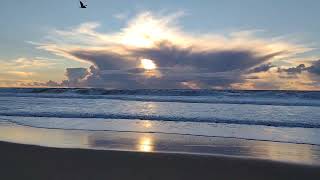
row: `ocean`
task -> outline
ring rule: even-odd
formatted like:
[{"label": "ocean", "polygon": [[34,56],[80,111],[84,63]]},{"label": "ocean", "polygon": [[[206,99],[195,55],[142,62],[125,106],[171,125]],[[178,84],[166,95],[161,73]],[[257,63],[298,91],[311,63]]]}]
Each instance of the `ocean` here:
[{"label": "ocean", "polygon": [[118,90],[75,88],[68,89],[58,88],[0,88],[0,121],[7,121],[20,125],[40,128],[74,130],[133,132],[144,132],[170,134],[184,134],[198,136],[231,138],[302,144],[320,145],[320,92],[308,91],[249,91],[227,90],[129,90]]}]

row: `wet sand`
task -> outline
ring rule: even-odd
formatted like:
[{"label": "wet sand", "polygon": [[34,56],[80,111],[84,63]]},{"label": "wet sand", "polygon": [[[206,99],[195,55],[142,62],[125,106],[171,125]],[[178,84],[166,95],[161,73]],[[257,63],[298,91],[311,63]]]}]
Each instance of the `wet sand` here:
[{"label": "wet sand", "polygon": [[0,179],[9,180],[13,179],[48,180],[95,179],[136,179],[140,180],[173,179],[273,179],[320,179],[320,150],[319,146],[303,144],[294,144],[226,138],[190,136],[183,135],[105,131],[89,131],[46,129],[22,126],[3,121],[0,124]]},{"label": "wet sand", "polygon": [[[191,135],[168,134],[158,133],[145,133],[129,132],[107,131],[95,131],[73,130],[50,129],[30,127],[19,125],[5,121],[0,121],[0,141],[22,144],[27,144],[58,148],[90,149],[105,150],[138,151],[136,152],[170,152],[186,154],[219,155],[231,156],[269,160],[309,165],[316,165],[320,166],[320,146],[316,145],[304,144],[285,143],[265,141],[249,140],[232,138],[212,137],[207,137]],[[145,126],[151,123],[146,121],[141,125]]]},{"label": "wet sand", "polygon": [[10,143],[0,142],[0,154],[1,160],[0,167],[1,171],[0,178],[8,180],[14,179],[51,180],[66,180],[75,179],[79,180],[100,179],[132,179],[143,180],[184,179],[245,179],[247,180],[254,179],[320,179],[320,168],[316,166],[301,165],[264,160],[245,158],[238,158],[223,156],[191,155],[185,154],[163,153],[130,152],[126,151],[95,150],[52,148],[28,145],[14,144]]}]

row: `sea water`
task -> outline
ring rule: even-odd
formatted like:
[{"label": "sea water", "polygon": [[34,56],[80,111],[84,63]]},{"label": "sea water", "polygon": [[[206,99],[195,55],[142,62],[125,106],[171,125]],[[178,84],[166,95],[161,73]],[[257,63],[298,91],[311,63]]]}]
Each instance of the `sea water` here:
[{"label": "sea water", "polygon": [[29,88],[25,89],[13,88],[1,88],[0,93],[0,120],[7,121],[21,125],[35,127],[55,129],[99,131],[151,132],[167,134],[186,134],[190,135],[234,138],[304,144],[320,145],[320,92],[286,91],[260,91],[210,90],[117,90],[95,89],[81,89],[77,88],[69,89],[58,88],[50,89],[46,88],[38,89]]}]

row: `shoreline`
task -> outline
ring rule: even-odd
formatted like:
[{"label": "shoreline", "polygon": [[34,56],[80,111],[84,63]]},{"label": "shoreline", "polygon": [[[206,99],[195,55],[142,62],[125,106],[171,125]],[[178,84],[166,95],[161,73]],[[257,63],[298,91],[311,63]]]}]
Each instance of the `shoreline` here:
[{"label": "shoreline", "polygon": [[0,142],[0,153],[1,159],[0,168],[3,170],[0,176],[4,179],[50,179],[55,180],[72,179],[76,179],[80,180],[85,179],[210,179],[214,178],[223,179],[304,179],[319,179],[320,175],[320,167],[264,160],[245,158],[239,158],[223,156],[192,155],[188,154],[163,153],[155,152],[154,153],[104,150],[74,149],[55,148]]},{"label": "shoreline", "polygon": [[[0,124],[0,141],[29,145],[32,145],[55,148],[80,149],[96,150],[140,152],[156,153],[181,154],[213,156],[239,157],[249,159],[256,159],[302,165],[320,166],[320,146],[304,144],[298,144],[250,140],[216,137],[207,137],[187,135],[171,134],[147,133],[124,132],[106,131],[60,130],[62,129],[46,129],[33,127],[23,126],[3,121]],[[148,121],[145,125],[150,125]]]},{"label": "shoreline", "polygon": [[283,180],[302,179],[320,179],[320,146],[271,142],[214,137],[203,137],[188,135],[123,132],[90,131],[76,130],[47,129],[18,125],[3,120],[0,124],[0,166],[2,179],[63,180],[75,179],[79,180],[100,179],[130,179],[134,180],[193,179],[279,179]]}]

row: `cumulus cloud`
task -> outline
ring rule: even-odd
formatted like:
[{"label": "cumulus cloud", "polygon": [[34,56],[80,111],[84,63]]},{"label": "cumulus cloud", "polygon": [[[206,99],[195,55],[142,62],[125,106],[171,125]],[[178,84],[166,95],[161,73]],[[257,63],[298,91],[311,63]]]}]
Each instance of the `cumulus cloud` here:
[{"label": "cumulus cloud", "polygon": [[67,86],[79,86],[81,85],[81,81],[85,79],[90,74],[86,68],[67,68],[65,74],[68,80],[63,82],[64,85]]},{"label": "cumulus cloud", "polygon": [[256,67],[260,70],[254,71],[252,69],[251,73],[254,73],[246,76],[246,81],[242,84],[238,84],[237,88],[243,88],[243,87],[251,89],[265,89],[272,90],[276,89],[297,90],[319,90],[320,86],[320,75],[318,70],[320,66],[319,60],[315,61],[312,61],[307,64],[300,64],[296,66],[292,67],[284,68],[286,67],[280,67],[264,64],[259,67]]},{"label": "cumulus cloud", "polygon": [[316,60],[318,61],[312,61],[310,66],[304,65],[306,64],[301,64],[295,67],[285,68],[279,68],[278,71],[281,72],[285,72],[292,75],[300,74],[304,72],[308,72],[313,74],[314,75],[320,75],[320,60]]},{"label": "cumulus cloud", "polygon": [[[146,11],[129,21],[126,27],[117,32],[103,33],[96,30],[101,24],[94,22],[85,23],[75,28],[64,30],[56,30],[47,36],[48,41],[43,43],[37,43],[38,48],[72,60],[85,62],[92,65],[89,69],[79,68],[68,68],[66,74],[68,80],[62,83],[63,86],[118,88],[216,88],[254,87],[252,78],[251,74],[256,74],[257,79],[265,78],[262,74],[266,74],[276,66],[271,63],[275,60],[287,59],[310,50],[310,48],[273,38],[269,39],[256,37],[253,31],[234,32],[226,35],[208,33],[196,34],[183,31],[176,20],[184,13],[173,14],[165,16],[158,16]],[[141,62],[143,58],[152,61],[154,68],[148,68]],[[307,67],[301,67],[290,69],[283,69],[282,72],[297,72]],[[319,69],[308,67],[308,72],[319,73]]]}]

